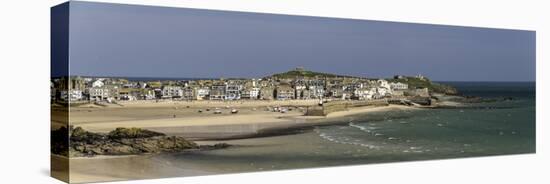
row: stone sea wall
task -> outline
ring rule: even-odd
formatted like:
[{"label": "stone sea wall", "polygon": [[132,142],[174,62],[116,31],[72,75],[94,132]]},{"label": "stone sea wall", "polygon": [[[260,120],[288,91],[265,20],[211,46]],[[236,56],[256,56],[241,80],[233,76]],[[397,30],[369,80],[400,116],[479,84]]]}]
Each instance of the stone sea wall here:
[{"label": "stone sea wall", "polygon": [[329,114],[329,113],[348,110],[350,108],[358,107],[371,106],[385,106],[389,105],[387,101],[383,99],[379,100],[357,101],[334,101],[325,103],[321,106],[311,106],[306,109],[306,111],[305,115],[308,116],[325,116]]}]

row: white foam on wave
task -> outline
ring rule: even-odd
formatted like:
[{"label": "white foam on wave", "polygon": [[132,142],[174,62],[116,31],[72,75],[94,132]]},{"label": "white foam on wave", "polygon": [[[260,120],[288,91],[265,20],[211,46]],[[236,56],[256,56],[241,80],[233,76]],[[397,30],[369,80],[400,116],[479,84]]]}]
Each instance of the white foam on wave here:
[{"label": "white foam on wave", "polygon": [[351,122],[350,121],[349,126],[352,127],[356,128],[362,131],[364,131],[368,133],[369,133],[372,131],[370,130],[365,127],[357,125]]},{"label": "white foam on wave", "polygon": [[363,143],[357,142],[360,141],[356,139],[352,142],[349,141],[353,139],[351,139],[347,137],[339,137],[328,135],[327,134],[322,132],[317,128],[313,130],[321,137],[321,138],[334,143],[341,144],[358,146],[365,147],[371,149],[379,149],[379,146],[371,145]]},{"label": "white foam on wave", "polygon": [[374,130],[378,129],[378,127],[368,126],[362,126],[355,124],[351,122],[349,124],[350,127],[353,127],[365,132],[370,133]]},{"label": "white foam on wave", "polygon": [[423,150],[422,148],[424,147],[418,146],[413,146],[409,147],[409,148],[402,151],[402,152],[407,153],[420,153],[428,152],[432,151],[429,149]]}]

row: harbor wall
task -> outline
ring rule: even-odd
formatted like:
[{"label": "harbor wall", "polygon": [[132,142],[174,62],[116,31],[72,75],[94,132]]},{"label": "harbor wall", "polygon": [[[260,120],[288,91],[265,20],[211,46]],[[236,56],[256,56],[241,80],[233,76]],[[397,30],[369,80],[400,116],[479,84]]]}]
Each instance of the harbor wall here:
[{"label": "harbor wall", "polygon": [[381,99],[379,100],[355,101],[334,101],[325,103],[321,106],[309,106],[306,111],[305,115],[308,116],[325,116],[329,114],[329,113],[348,110],[350,108],[358,107],[371,106],[386,106],[390,104],[385,99]]}]

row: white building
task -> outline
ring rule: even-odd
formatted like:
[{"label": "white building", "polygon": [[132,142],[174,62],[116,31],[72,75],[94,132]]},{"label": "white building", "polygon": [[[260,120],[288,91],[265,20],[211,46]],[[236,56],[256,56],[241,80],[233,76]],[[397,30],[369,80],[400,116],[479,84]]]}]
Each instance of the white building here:
[{"label": "white building", "polygon": [[69,95],[68,91],[64,90],[60,90],[62,91],[59,91],[60,97],[59,95],[60,99],[59,100],[64,102],[68,102],[69,101],[69,97],[68,93]]},{"label": "white building", "polygon": [[104,84],[103,80],[99,79],[97,80],[92,83],[92,87],[100,88],[104,86]]},{"label": "white building", "polygon": [[254,87],[249,87],[251,88],[247,88],[243,90],[243,94],[240,96],[246,96],[246,98],[251,99],[258,99],[260,96],[260,88]]},{"label": "white building", "polygon": [[137,97],[132,94],[128,93],[123,93],[125,94],[120,94],[119,99],[122,100],[133,101],[137,100]]},{"label": "white building", "polygon": [[196,94],[196,99],[199,100],[204,100],[208,98],[206,97],[208,97],[210,93],[210,89],[205,87],[203,88],[198,88],[196,92],[197,96]]},{"label": "white building", "polygon": [[242,97],[241,96],[242,85],[234,84],[228,84],[226,85],[225,94],[225,100],[238,100]]},{"label": "white building", "polygon": [[181,98],[184,94],[184,93],[183,89],[179,86],[165,86],[162,88],[161,95],[162,93],[162,98]]},{"label": "white building", "polygon": [[90,100],[93,101],[104,101],[102,100],[110,101],[112,100],[116,93],[118,93],[117,89],[116,88],[102,87],[93,87],[89,89]]},{"label": "white building", "polygon": [[143,99],[147,100],[151,100],[155,99],[155,94],[154,90],[146,90],[143,94]]},{"label": "white building", "polygon": [[378,87],[376,88],[377,94],[380,96],[378,97],[382,97],[387,96],[392,94],[391,90],[388,88],[382,87]]},{"label": "white building", "polygon": [[82,100],[83,98],[83,94],[81,90],[69,90],[69,95],[68,93],[70,101],[75,101]]},{"label": "white building", "polygon": [[188,100],[196,100],[196,88],[190,87],[186,87],[182,88],[183,90],[183,99]]},{"label": "white building", "polygon": [[390,86],[388,81],[383,79],[379,79],[378,81],[377,79],[377,84],[381,87],[391,89],[391,86]]},{"label": "white building", "polygon": [[395,90],[407,90],[408,88],[408,84],[403,83],[399,82],[393,82],[388,85],[390,85],[390,89]]},{"label": "white building", "polygon": [[324,97],[325,91],[323,86],[315,85],[311,85],[313,86],[309,86],[310,94],[311,94],[310,97],[313,98],[320,98]]},{"label": "white building", "polygon": [[140,86],[139,87],[143,89],[147,88],[148,86],[148,84],[144,82],[145,83],[141,83],[139,84]]},{"label": "white building", "polygon": [[423,75],[419,74],[415,76],[416,78],[422,80],[426,80],[426,79]]},{"label": "white building", "polygon": [[210,90],[209,97],[210,100],[224,100],[225,96],[226,85],[221,83],[213,85],[212,86]]},{"label": "white building", "polygon": [[352,94],[360,100],[368,100],[373,99],[374,96],[377,92],[376,88],[359,88],[354,90],[354,94]]}]

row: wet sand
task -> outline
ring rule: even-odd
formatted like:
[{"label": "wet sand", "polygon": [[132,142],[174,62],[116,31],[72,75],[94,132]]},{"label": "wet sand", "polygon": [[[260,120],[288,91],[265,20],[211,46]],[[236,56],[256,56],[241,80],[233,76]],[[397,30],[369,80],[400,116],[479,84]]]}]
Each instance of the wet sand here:
[{"label": "wet sand", "polygon": [[188,164],[175,166],[173,163],[153,157],[156,155],[140,155],[138,156],[100,156],[88,158],[70,158],[70,179],[71,183],[98,182],[110,181],[131,180],[186,176],[196,176],[200,175],[215,174],[201,170],[200,166]]}]

